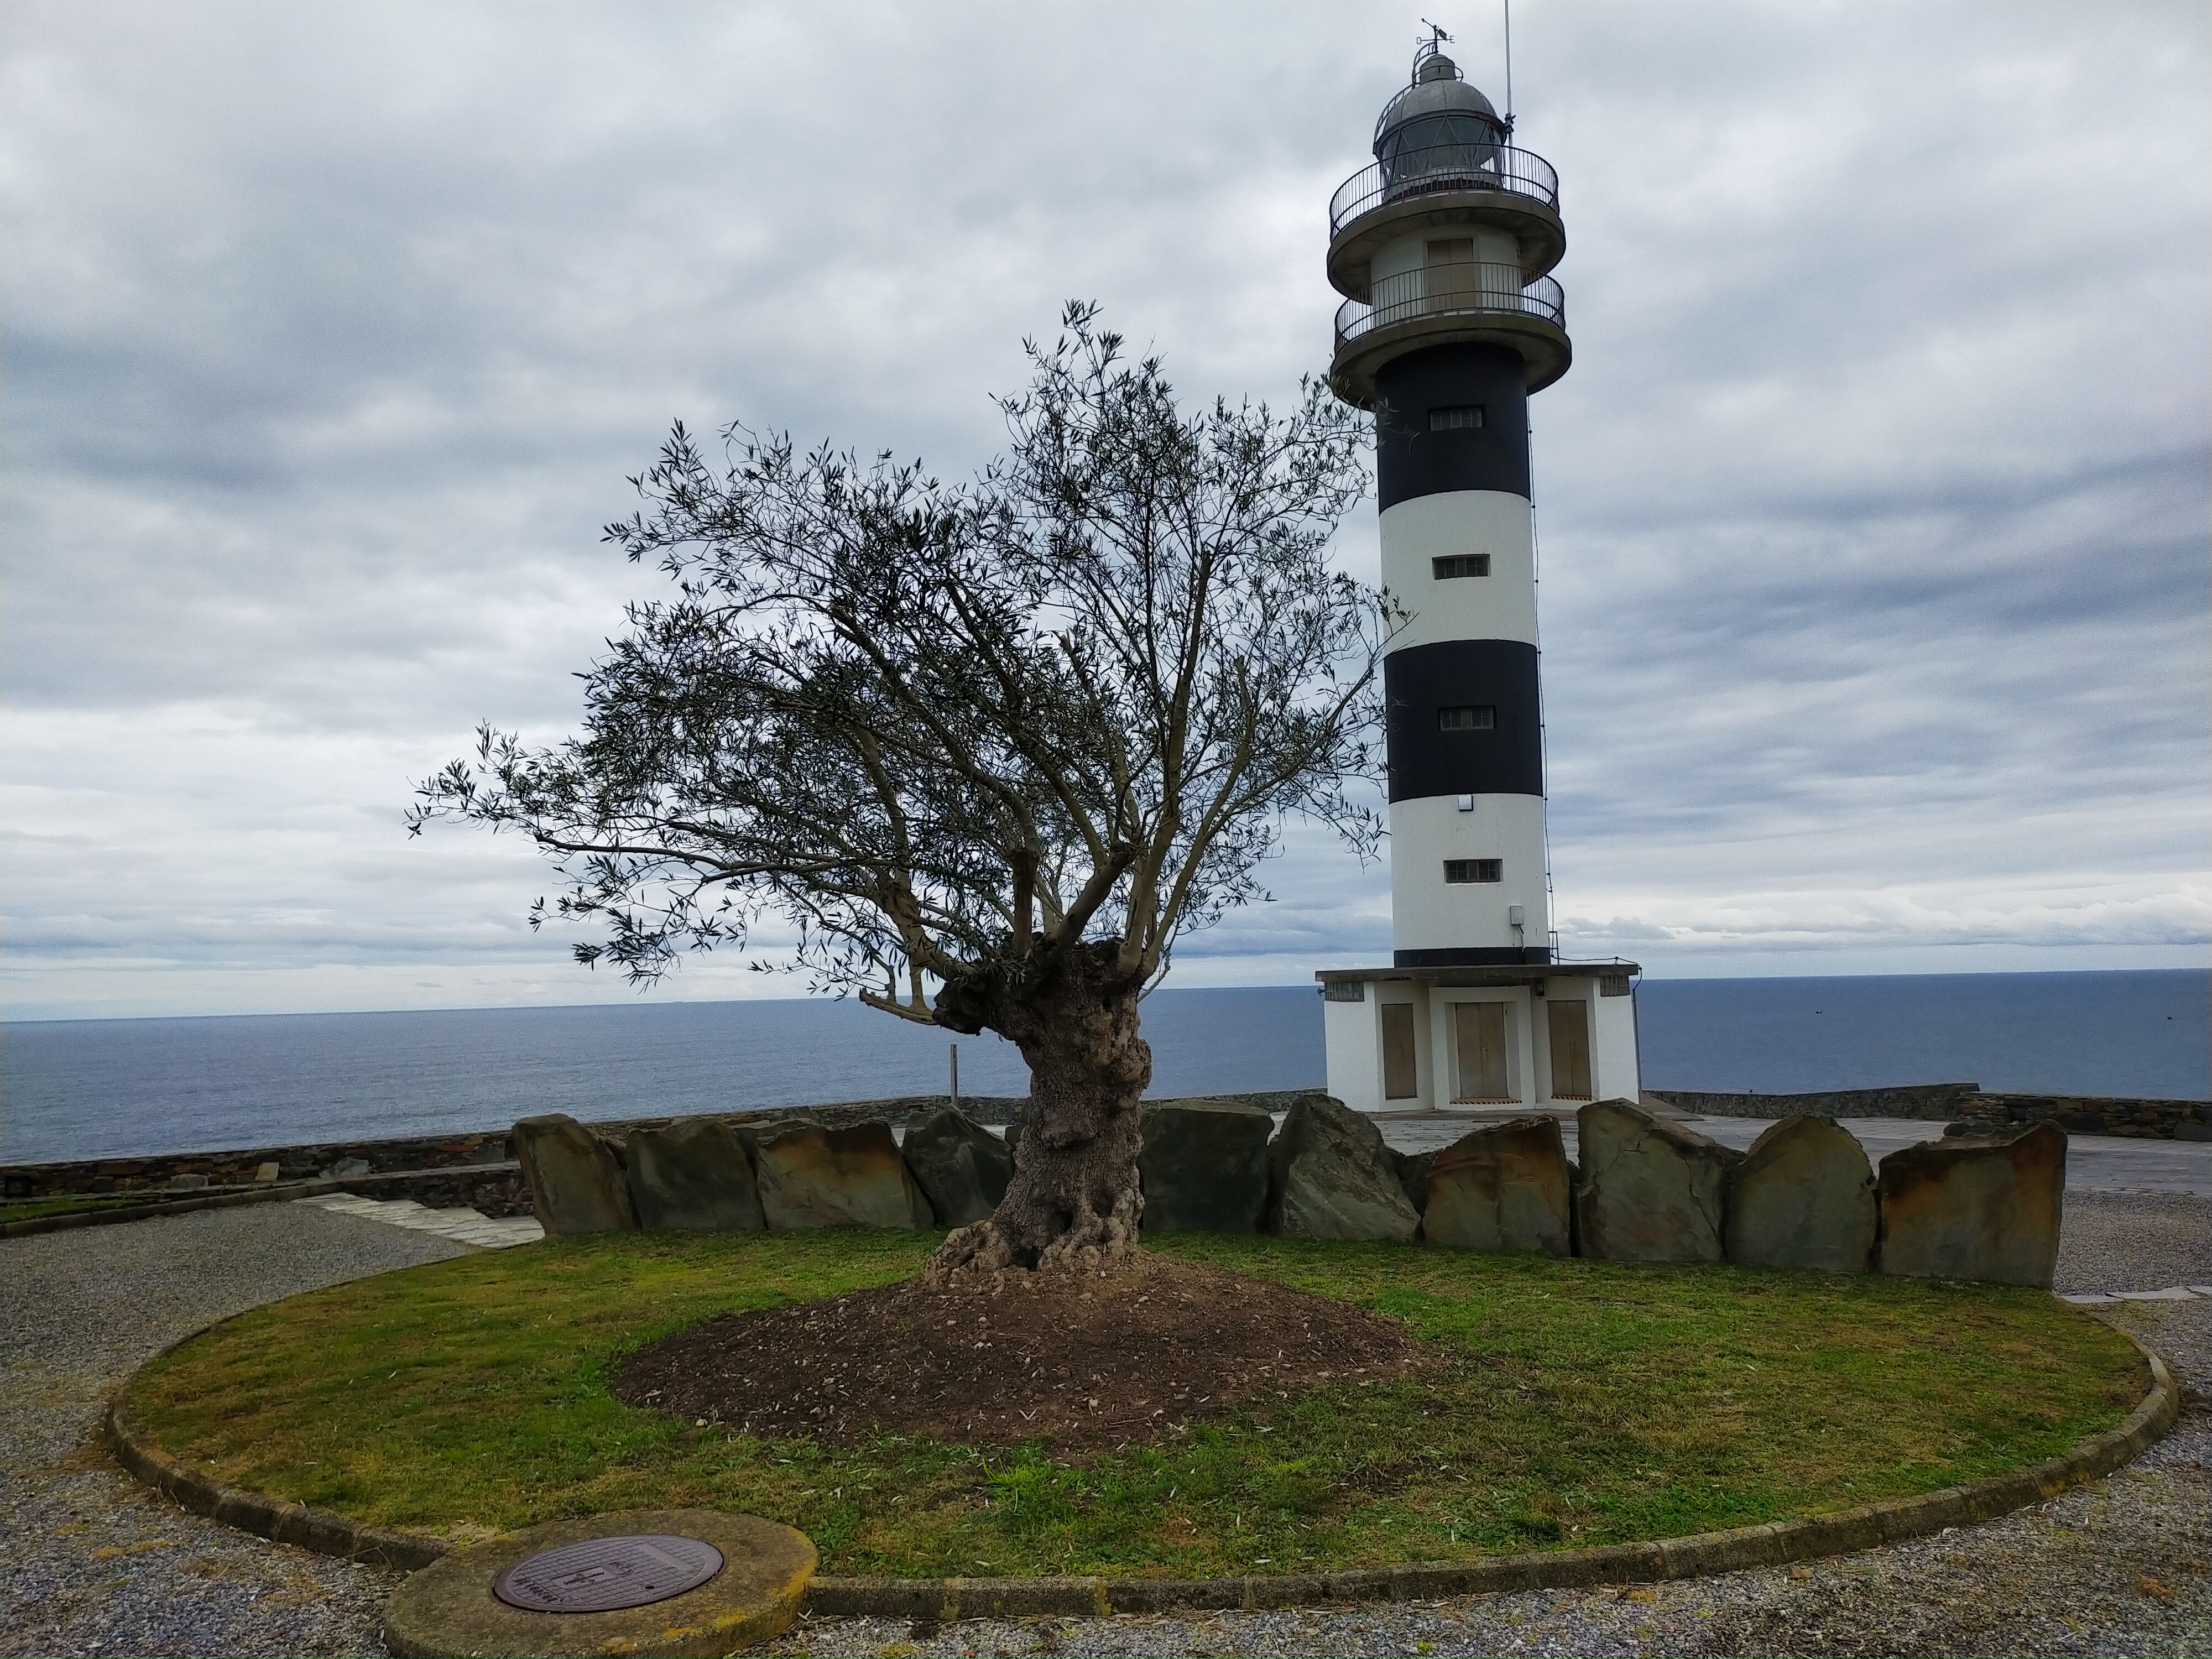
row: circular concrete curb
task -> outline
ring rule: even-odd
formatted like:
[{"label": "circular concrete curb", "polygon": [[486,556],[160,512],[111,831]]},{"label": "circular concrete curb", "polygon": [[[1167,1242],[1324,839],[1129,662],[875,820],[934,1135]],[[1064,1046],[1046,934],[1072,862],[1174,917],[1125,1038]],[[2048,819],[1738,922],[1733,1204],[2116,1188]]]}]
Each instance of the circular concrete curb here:
[{"label": "circular concrete curb", "polygon": [[[400,1659],[466,1659],[466,1656],[526,1654],[546,1659],[580,1659],[601,1654],[651,1656],[655,1659],[717,1658],[777,1635],[799,1615],[818,1557],[803,1533],[758,1517],[701,1510],[643,1510],[543,1524],[453,1551],[409,1578],[387,1604],[381,1632],[386,1647]],[[505,1570],[542,1551],[622,1534],[671,1534],[702,1540],[720,1550],[726,1564],[713,1578],[675,1596],[629,1608],[568,1613],[529,1611],[507,1605],[494,1595],[493,1584]]]},{"label": "circular concrete curb", "polygon": [[100,1422],[101,1437],[119,1464],[129,1473],[185,1510],[264,1538],[336,1558],[412,1571],[428,1566],[453,1547],[446,1540],[369,1526],[220,1481],[196,1471],[153,1444],[129,1417],[128,1397],[133,1384],[149,1366],[249,1312],[248,1309],[216,1319],[165,1346],[111,1390]]},{"label": "circular concrete curb", "polygon": [[[1320,1604],[1423,1600],[1530,1589],[1656,1582],[1750,1569],[1876,1547],[1988,1520],[2040,1502],[2119,1468],[2169,1431],[2179,1415],[2179,1390],[2166,1364],[2131,1332],[2112,1325],[2146,1359],[2152,1386],[2123,1424],[2040,1464],[1911,1498],[1881,1500],[1830,1515],[1644,1543],[1290,1575],[1184,1580],[1094,1577],[957,1578],[813,1577],[805,1596],[810,1615],[889,1615],[919,1620],[1050,1614],[1087,1616],[1187,1609],[1256,1609]],[[454,1547],[443,1539],[375,1528],[224,1484],[191,1469],[149,1443],[128,1416],[128,1380],[113,1392],[102,1422],[106,1437],[124,1468],[187,1510],[277,1541],[345,1559],[407,1569],[427,1568]]]}]

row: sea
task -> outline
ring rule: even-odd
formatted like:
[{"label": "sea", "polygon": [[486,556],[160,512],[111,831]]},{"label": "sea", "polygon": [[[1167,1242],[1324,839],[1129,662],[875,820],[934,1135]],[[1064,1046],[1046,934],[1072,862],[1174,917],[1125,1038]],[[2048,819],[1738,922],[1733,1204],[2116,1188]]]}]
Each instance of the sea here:
[{"label": "sea", "polygon": [[[1016,1048],[992,1036],[956,1038],[839,1000],[689,1002],[647,998],[629,1005],[442,1011],[21,1022],[0,1024],[0,1160],[11,1164],[495,1130],[525,1115],[560,1110],[586,1121],[945,1093],[956,1045],[963,1094],[1023,1095],[1028,1076]],[[2212,971],[2160,971],[1644,980],[1636,995],[1645,1087],[1779,1093],[1966,1080],[1993,1091],[2194,1099],[2212,1098]],[[1321,1001],[1314,987],[1156,991],[1142,1011],[1159,1097],[1316,1087],[1325,1081]]]}]

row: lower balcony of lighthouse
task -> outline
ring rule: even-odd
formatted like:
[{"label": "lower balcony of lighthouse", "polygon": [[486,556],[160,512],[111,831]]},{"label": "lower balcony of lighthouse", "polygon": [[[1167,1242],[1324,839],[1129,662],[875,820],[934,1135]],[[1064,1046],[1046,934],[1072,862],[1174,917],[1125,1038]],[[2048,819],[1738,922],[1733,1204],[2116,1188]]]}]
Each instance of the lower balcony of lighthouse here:
[{"label": "lower balcony of lighthouse", "polygon": [[1570,1113],[1595,1099],[1638,1098],[1640,1091],[1634,988],[1638,963],[1607,960],[1326,969],[1316,974],[1323,1000],[1328,1092],[1355,1109],[1377,1115]]},{"label": "lower balcony of lighthouse", "polygon": [[1366,300],[1346,300],[1336,313],[1330,384],[1339,397],[1363,409],[1374,409],[1377,372],[1394,359],[1433,346],[1462,343],[1498,344],[1517,352],[1526,366],[1528,391],[1534,393],[1564,376],[1571,363],[1571,343],[1566,331],[1563,289],[1548,276],[1523,285],[1519,266],[1507,263],[1469,261],[1430,264],[1373,282]]}]

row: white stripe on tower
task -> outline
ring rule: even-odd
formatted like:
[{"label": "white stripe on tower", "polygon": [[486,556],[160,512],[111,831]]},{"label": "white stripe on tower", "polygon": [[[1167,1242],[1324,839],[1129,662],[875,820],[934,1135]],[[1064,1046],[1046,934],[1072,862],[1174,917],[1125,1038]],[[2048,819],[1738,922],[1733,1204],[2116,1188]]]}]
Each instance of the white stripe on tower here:
[{"label": "white stripe on tower", "polygon": [[1413,619],[1385,655],[1395,966],[1417,968],[1547,963],[1550,959],[1534,561],[1528,494],[1528,396],[1564,375],[1572,358],[1559,289],[1547,274],[1565,254],[1555,179],[1547,162],[1510,146],[1510,126],[1431,40],[1417,58],[1413,82],[1389,102],[1376,128],[1376,167],[1348,182],[1332,205],[1330,280],[1348,299],[1340,314],[1331,382],[1340,397],[1375,412],[1384,584]]},{"label": "white stripe on tower", "polygon": [[[1492,658],[1480,642],[1504,641],[1525,647],[1529,656],[1523,696],[1498,699],[1468,680],[1465,704],[1435,702],[1393,723],[1393,773],[1419,762],[1418,749],[1432,746],[1446,773],[1439,781],[1468,787],[1390,802],[1393,945],[1398,952],[1480,952],[1491,961],[1547,944],[1548,925],[1540,769],[1532,793],[1494,787],[1501,769],[1487,757],[1454,752],[1506,745],[1526,750],[1529,735],[1511,726],[1536,721],[1533,659],[1537,642],[1534,559],[1528,498],[1504,490],[1453,490],[1397,501],[1380,519],[1383,581],[1413,619],[1394,641],[1393,653],[1451,643]],[[1490,729],[1443,730],[1441,708],[1461,706],[1492,711]],[[1448,866],[1497,862],[1498,880],[1447,881]],[[1487,560],[1487,575],[1437,575],[1437,562],[1473,558]],[[1515,681],[1523,680],[1509,660],[1498,665]],[[1452,872],[1488,876],[1489,869]]]}]

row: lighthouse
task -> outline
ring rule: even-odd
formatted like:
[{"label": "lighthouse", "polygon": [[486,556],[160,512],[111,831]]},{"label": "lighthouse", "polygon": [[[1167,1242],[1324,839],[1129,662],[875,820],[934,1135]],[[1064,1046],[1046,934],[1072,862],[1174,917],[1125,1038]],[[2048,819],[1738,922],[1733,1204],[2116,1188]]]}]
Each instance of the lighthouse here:
[{"label": "lighthouse", "polygon": [[1416,52],[1411,80],[1384,106],[1373,134],[1374,162],[1346,182],[1331,201],[1327,274],[1340,294],[1330,379],[1336,396],[1375,415],[1382,578],[1396,623],[1383,658],[1394,945],[1389,967],[1322,969],[1329,1092],[1364,1111],[1561,1107],[1639,1094],[1632,963],[1560,961],[1551,928],[1528,399],[1566,374],[1572,359],[1561,286],[1551,275],[1566,250],[1555,169],[1512,143],[1512,125],[1443,52],[1440,31]]}]

